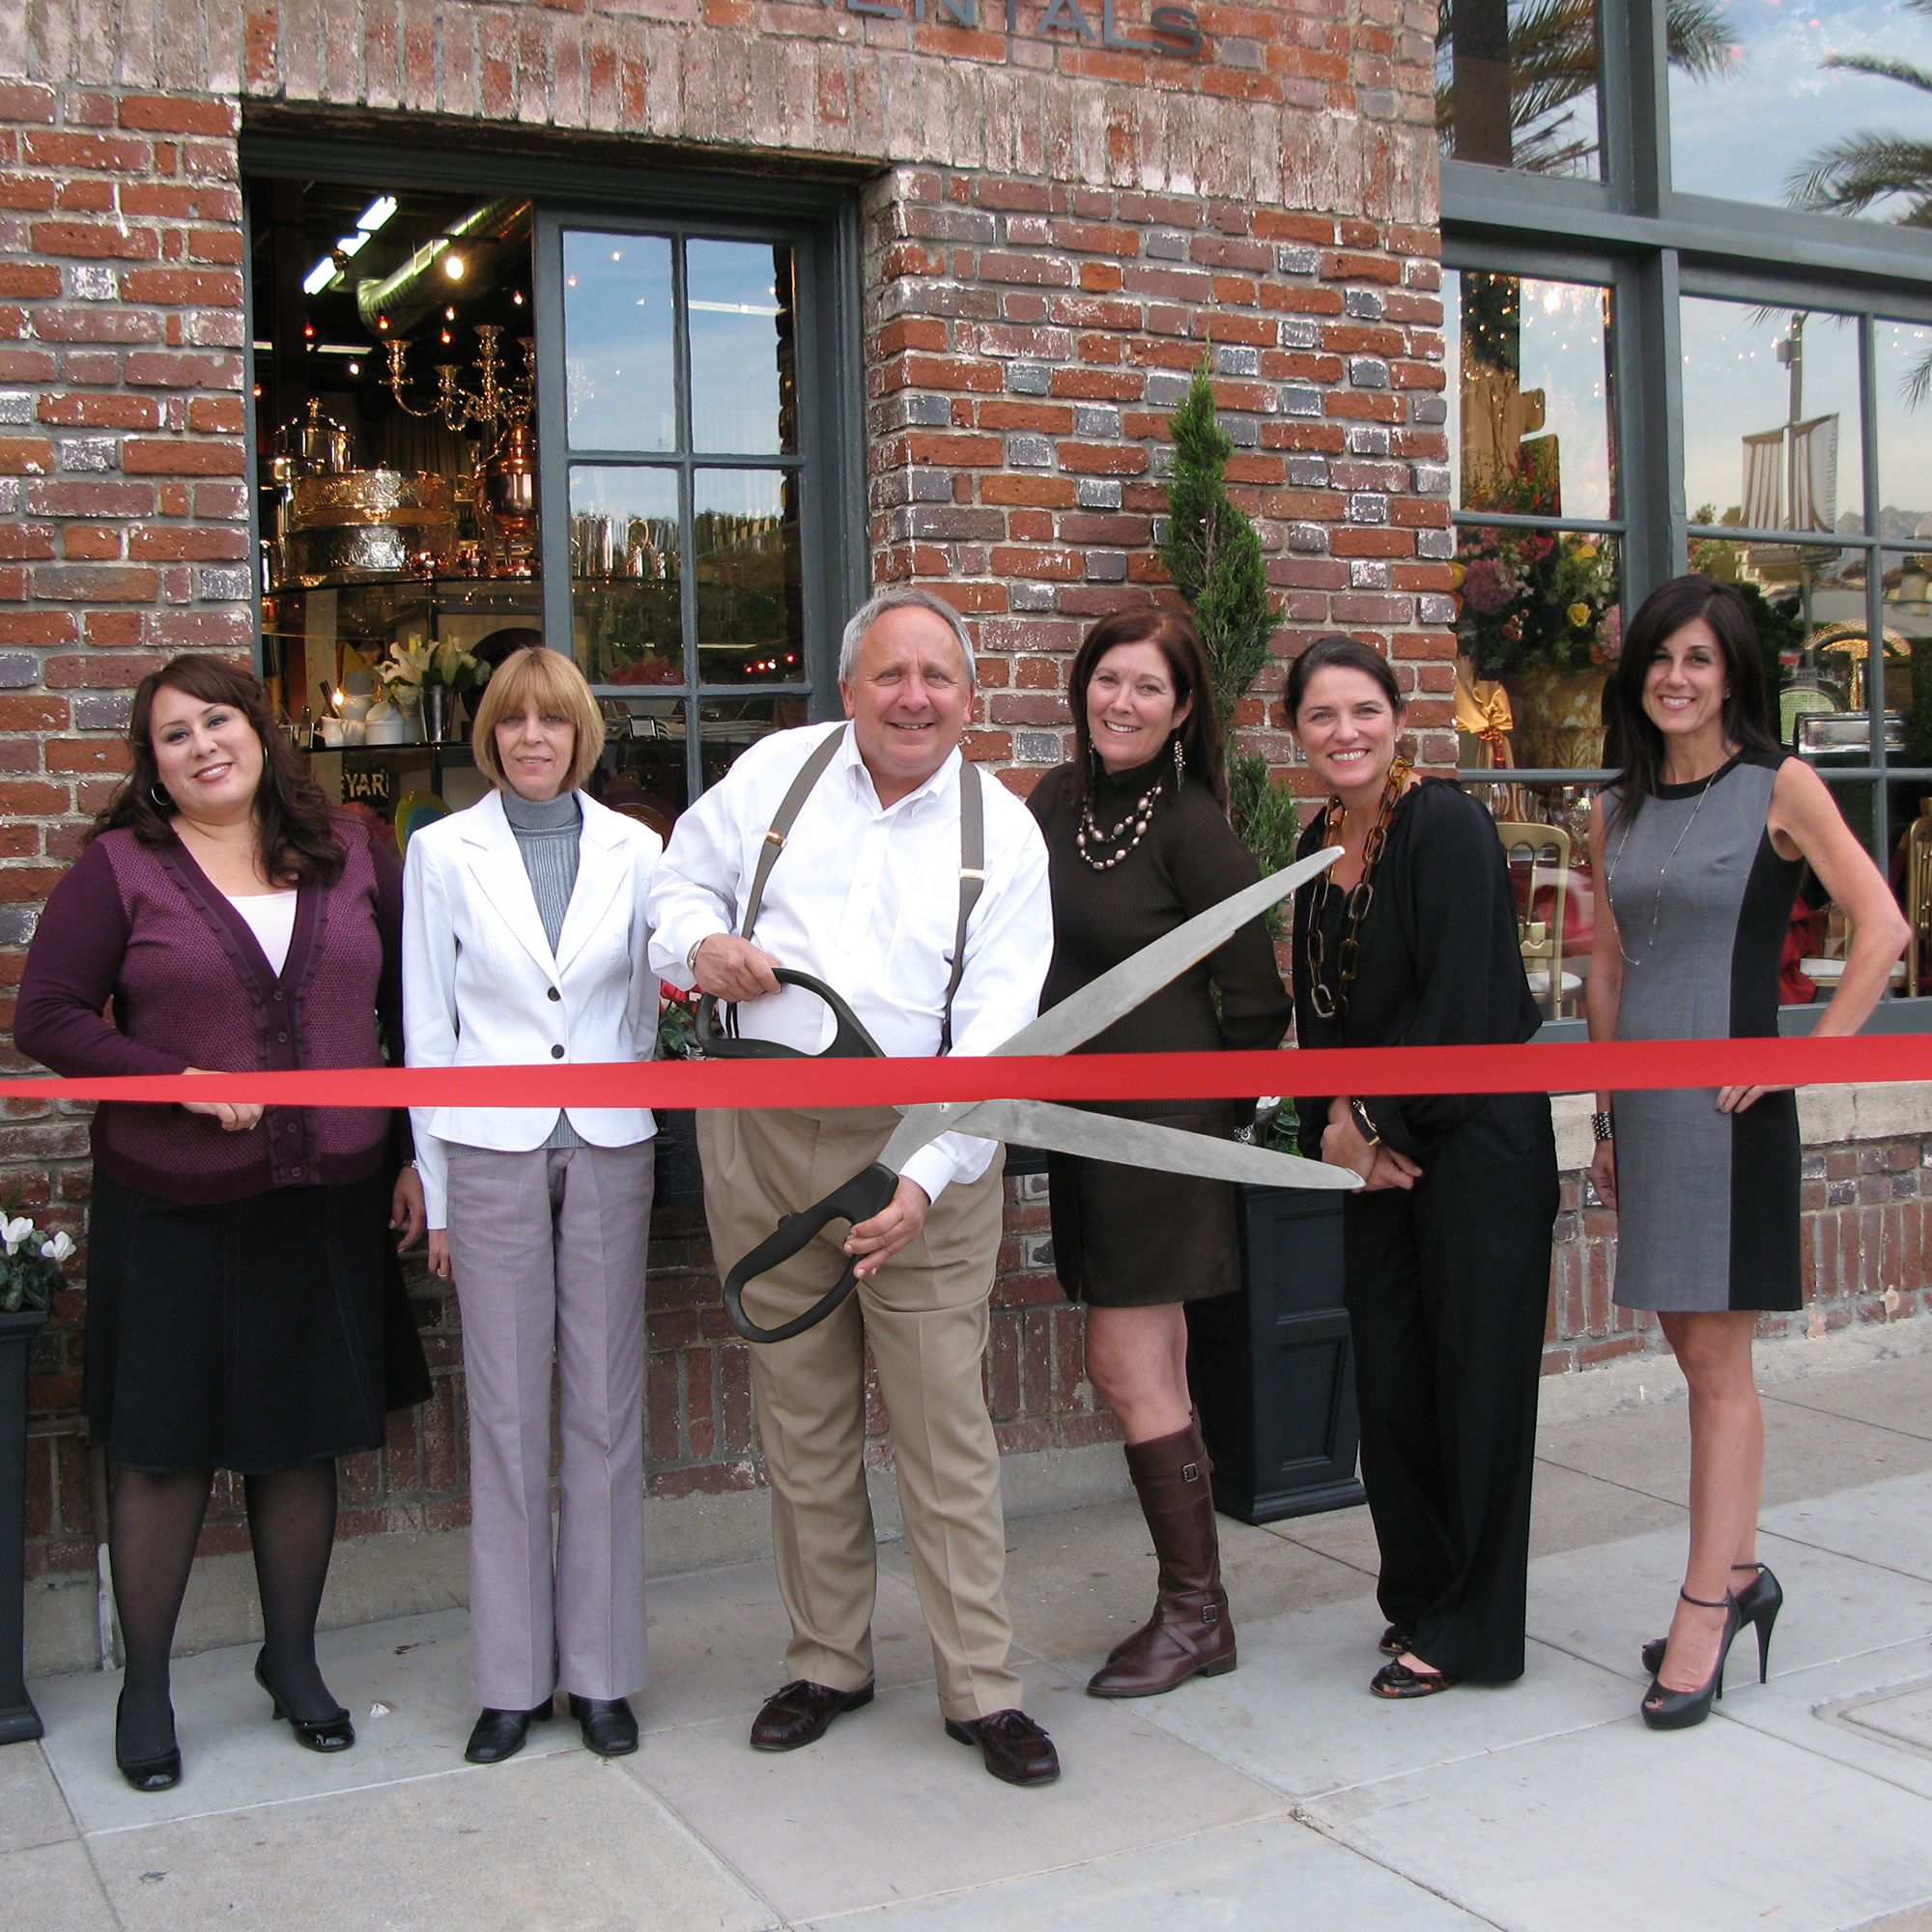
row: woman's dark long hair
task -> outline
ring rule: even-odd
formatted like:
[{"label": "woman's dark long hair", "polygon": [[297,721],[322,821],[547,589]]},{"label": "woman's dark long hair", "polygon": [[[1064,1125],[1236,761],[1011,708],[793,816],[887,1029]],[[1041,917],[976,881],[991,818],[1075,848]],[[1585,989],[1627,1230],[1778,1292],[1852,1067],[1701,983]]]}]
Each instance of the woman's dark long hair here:
[{"label": "woman's dark long hair", "polygon": [[128,728],[132,771],[90,830],[89,839],[112,829],[128,828],[144,845],[158,846],[171,840],[175,808],[159,781],[152,740],[152,719],[157,693],[167,688],[206,704],[225,704],[243,714],[261,743],[265,759],[256,800],[262,860],[270,880],[284,886],[333,882],[341,876],[345,856],[333,826],[330,806],[303,757],[276,726],[266,688],[253,672],[210,654],[182,654],[143,679],[135,692]]},{"label": "woman's dark long hair", "polygon": [[1291,665],[1285,697],[1288,724],[1293,730],[1311,680],[1321,670],[1331,668],[1349,668],[1366,674],[1381,688],[1393,712],[1400,713],[1406,704],[1393,671],[1385,657],[1372,646],[1347,635],[1331,634],[1316,638]]},{"label": "woman's dark long hair", "polygon": [[1068,697],[1076,747],[1071,779],[1074,803],[1085,804],[1091,795],[1095,757],[1087,714],[1086,691],[1097,665],[1110,649],[1122,644],[1151,642],[1162,651],[1175,685],[1177,705],[1191,696],[1193,706],[1176,733],[1188,773],[1206,785],[1225,811],[1229,802],[1222,734],[1214,701],[1210,666],[1194,621],[1188,613],[1156,608],[1117,612],[1098,621],[1088,633],[1073,659],[1068,677]]},{"label": "woman's dark long hair", "polygon": [[1634,818],[1645,801],[1657,796],[1665,758],[1663,735],[1645,711],[1643,700],[1647,672],[1665,642],[1686,625],[1703,618],[1718,639],[1725,662],[1728,689],[1720,713],[1724,737],[1747,753],[1776,753],[1781,749],[1769,724],[1762,656],[1747,604],[1732,586],[1695,572],[1672,580],[1648,595],[1629,624],[1609,695],[1622,733],[1625,765],[1615,783],[1617,794],[1608,820],[1614,828]]}]

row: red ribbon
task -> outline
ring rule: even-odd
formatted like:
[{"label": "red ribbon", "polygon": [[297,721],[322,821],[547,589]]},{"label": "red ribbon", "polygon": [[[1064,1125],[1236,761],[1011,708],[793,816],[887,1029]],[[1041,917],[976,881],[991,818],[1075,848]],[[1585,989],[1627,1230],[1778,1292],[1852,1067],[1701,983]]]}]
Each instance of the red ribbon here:
[{"label": "red ribbon", "polygon": [[638,1063],[413,1068],[354,1068],[256,1073],[0,1081],[0,1099],[132,1101],[164,1104],[186,1100],[343,1107],[829,1108],[1012,1098],[1071,1102],[1250,1096],[1272,1093],[1354,1095],[1693,1089],[1932,1080],[1932,1034],[1531,1045],[1102,1055]]}]

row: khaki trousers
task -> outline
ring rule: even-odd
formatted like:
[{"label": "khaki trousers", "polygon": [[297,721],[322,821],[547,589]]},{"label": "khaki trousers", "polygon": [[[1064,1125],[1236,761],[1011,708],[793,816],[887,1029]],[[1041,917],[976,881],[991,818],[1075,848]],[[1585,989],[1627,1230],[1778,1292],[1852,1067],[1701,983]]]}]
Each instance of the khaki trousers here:
[{"label": "khaki trousers", "polygon": [[[472,1697],[483,1708],[528,1710],[557,1690],[599,1700],[630,1696],[645,1686],[643,1400],[643,1300],[654,1175],[654,1144],[648,1140],[632,1146],[467,1151],[448,1161],[448,1240],[463,1321],[471,1476],[470,1610]],[[552,1393],[555,1366],[561,1489],[554,1553],[552,1522]]]},{"label": "khaki trousers", "polygon": [[[871,1683],[877,1549],[864,1469],[868,1341],[891,1423],[906,1540],[932,1649],[943,1715],[974,1719],[1021,1703],[1021,1684],[1007,1664],[1012,1635],[1004,1599],[1005,1546],[998,1450],[982,1389],[990,1288],[1003,1228],[1002,1155],[978,1182],[945,1188],[918,1238],[856,1290],[834,1316],[800,1337],[751,1349],[754,1396],[772,1499],[777,1577],[793,1628],[786,1674],[846,1691]],[[826,1111],[705,1111],[696,1116],[708,1221],[721,1274],[772,1233],[780,1214],[803,1209],[874,1161],[900,1117],[890,1108]],[[752,1286],[745,1302],[753,1320],[770,1326],[814,1302],[843,1270],[845,1223],[832,1222],[807,1249]]]}]

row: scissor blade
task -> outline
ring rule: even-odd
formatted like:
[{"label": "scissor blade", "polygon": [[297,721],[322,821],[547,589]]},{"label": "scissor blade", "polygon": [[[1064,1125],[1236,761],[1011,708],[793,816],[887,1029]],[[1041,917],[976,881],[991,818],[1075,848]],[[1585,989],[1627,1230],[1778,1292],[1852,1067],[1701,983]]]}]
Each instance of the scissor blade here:
[{"label": "scissor blade", "polygon": [[1360,1186],[1360,1178],[1351,1170],[1208,1135],[1037,1101],[993,1100],[963,1108],[949,1128],[981,1137],[1150,1169],[1263,1185],[1347,1189]]},{"label": "scissor blade", "polygon": [[1340,846],[1323,849],[1219,902],[1121,962],[992,1050],[998,1056],[1062,1054],[1094,1037],[1220,946],[1238,929],[1330,867],[1343,854]]}]

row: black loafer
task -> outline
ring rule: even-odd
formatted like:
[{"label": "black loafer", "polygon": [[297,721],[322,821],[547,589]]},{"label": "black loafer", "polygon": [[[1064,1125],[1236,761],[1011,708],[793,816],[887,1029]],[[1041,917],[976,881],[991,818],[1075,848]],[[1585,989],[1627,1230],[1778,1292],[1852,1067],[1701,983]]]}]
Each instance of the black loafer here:
[{"label": "black loafer", "polygon": [[464,1754],[468,1761],[480,1764],[497,1763],[511,1757],[523,1748],[531,1723],[548,1721],[553,1717],[553,1703],[548,1702],[528,1711],[485,1708],[472,1730]]},{"label": "black loafer", "polygon": [[837,1716],[870,1703],[875,1693],[871,1684],[851,1691],[839,1691],[803,1679],[787,1684],[766,1700],[752,1727],[750,1741],[753,1749],[782,1751],[800,1747],[821,1737]]},{"label": "black loafer", "polygon": [[572,1693],[568,1701],[571,1715],[579,1721],[582,1741],[586,1748],[603,1757],[616,1757],[637,1752],[639,1741],[638,1722],[626,1699],[584,1699]]},{"label": "black loafer", "polygon": [[1411,1649],[1410,1635],[1392,1623],[1385,1628],[1378,1644],[1379,1653],[1387,1657],[1398,1658]]},{"label": "black loafer", "polygon": [[1061,1772],[1057,1752],[1046,1731],[1018,1709],[1009,1709],[975,1720],[945,1719],[945,1734],[960,1743],[979,1746],[988,1773],[1009,1783],[1026,1787],[1056,1780]]},{"label": "black loafer", "polygon": [[1438,1671],[1418,1672],[1397,1661],[1382,1667],[1372,1679],[1370,1689],[1375,1695],[1387,1700],[1408,1700],[1430,1696],[1455,1688],[1463,1681],[1460,1676]]}]

